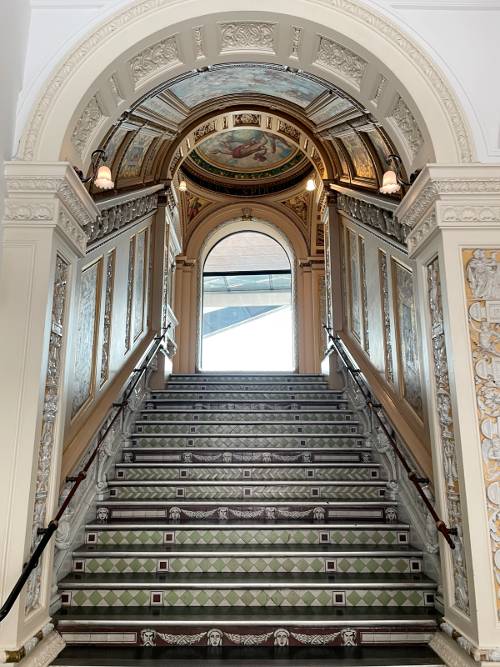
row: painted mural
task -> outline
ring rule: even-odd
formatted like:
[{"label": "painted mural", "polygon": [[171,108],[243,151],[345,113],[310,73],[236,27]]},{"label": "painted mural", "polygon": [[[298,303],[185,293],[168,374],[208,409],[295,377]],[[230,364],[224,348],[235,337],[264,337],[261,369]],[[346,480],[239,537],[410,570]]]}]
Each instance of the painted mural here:
[{"label": "painted mural", "polygon": [[340,141],[336,140],[338,141],[333,141],[335,153],[337,154],[340,164],[341,172],[340,176],[349,179],[350,177],[350,173],[347,161],[345,158],[342,148],[345,150],[345,147],[339,148]]},{"label": "painted mural", "polygon": [[376,180],[376,173],[371,159],[367,149],[358,135],[354,133],[342,136],[341,140],[349,154],[354,168],[355,176],[360,178]]},{"label": "painted mural", "polygon": [[126,152],[120,168],[120,179],[127,179],[136,178],[140,176],[142,164],[148,150],[155,136],[150,133],[139,131],[129,146]]},{"label": "painted mural", "polygon": [[154,96],[141,103],[140,108],[145,109],[158,115],[165,119],[174,123],[179,123],[184,120],[184,116],[178,111],[171,106],[159,96]]},{"label": "painted mural", "polygon": [[97,292],[99,284],[99,276],[101,265],[100,261],[93,264],[82,272],[80,287],[80,292],[73,376],[73,390],[71,412],[71,418],[75,417],[90,397],[92,392],[94,379],[94,366],[96,335],[96,323],[98,315],[98,307]]},{"label": "painted mural", "polygon": [[359,257],[357,239],[357,235],[349,230],[348,235],[349,261],[350,295],[350,317],[351,331],[358,341],[361,342],[361,315],[360,292],[360,274]]},{"label": "painted mural", "polygon": [[330,102],[315,113],[310,116],[314,122],[319,124],[330,120],[350,109],[354,107],[350,101],[343,98],[337,97]]},{"label": "painted mural", "polygon": [[391,151],[383,138],[377,129],[373,131],[368,133],[367,134],[372,143],[374,147],[381,166],[384,171],[387,167],[387,158]]},{"label": "painted mural", "polygon": [[253,67],[252,66],[219,68],[196,74],[172,85],[170,89],[181,101],[189,107],[193,107],[212,98],[233,94],[255,94],[256,89],[261,94],[278,97],[301,107],[305,107],[326,90],[324,86],[306,77],[279,69],[262,66]]},{"label": "painted mural", "polygon": [[134,294],[134,300],[133,333],[134,342],[143,331],[144,327],[145,284],[146,277],[147,255],[147,230],[137,235],[135,258],[136,263],[134,273],[134,286],[133,290]]},{"label": "painted mural", "polygon": [[211,203],[208,199],[203,198],[196,194],[188,194],[186,200],[186,211],[187,219],[188,223],[191,223],[201,211],[204,208]]},{"label": "painted mural", "polygon": [[422,396],[420,376],[420,368],[418,350],[417,327],[413,289],[413,277],[411,272],[393,259],[393,273],[395,284],[395,297],[396,301],[395,308],[399,346],[400,365],[402,392],[404,398],[420,417],[422,417]]},{"label": "painted mural", "polygon": [[111,137],[108,141],[105,147],[107,162],[108,166],[111,166],[116,156],[117,151],[128,131],[127,129],[122,128],[118,128]]}]

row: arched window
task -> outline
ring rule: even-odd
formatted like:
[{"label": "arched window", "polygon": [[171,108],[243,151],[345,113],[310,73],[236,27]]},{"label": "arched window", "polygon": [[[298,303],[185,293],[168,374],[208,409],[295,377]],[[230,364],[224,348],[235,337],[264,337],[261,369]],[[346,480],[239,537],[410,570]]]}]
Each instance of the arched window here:
[{"label": "arched window", "polygon": [[290,371],[294,368],[293,352],[292,274],[289,257],[284,249],[276,240],[260,232],[244,231],[228,235],[216,244],[208,254],[203,269],[203,300],[201,369],[205,371]]}]

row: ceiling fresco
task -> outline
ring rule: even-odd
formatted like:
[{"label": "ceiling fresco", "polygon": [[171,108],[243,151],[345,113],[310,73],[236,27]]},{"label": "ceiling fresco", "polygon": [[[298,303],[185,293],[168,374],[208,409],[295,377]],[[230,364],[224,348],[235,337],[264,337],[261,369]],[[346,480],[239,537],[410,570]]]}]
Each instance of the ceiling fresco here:
[{"label": "ceiling fresco", "polygon": [[242,94],[259,94],[279,97],[291,103],[304,108],[314,101],[319,96],[329,88],[304,75],[287,71],[277,67],[248,65],[235,67],[219,67],[192,75],[170,86],[169,90],[187,106],[192,107],[212,99],[227,95]]}]

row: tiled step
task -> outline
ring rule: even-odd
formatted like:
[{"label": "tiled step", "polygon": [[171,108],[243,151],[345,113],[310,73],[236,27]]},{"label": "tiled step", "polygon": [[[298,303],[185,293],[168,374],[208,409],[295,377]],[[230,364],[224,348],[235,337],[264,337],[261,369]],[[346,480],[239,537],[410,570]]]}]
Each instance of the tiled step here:
[{"label": "tiled step", "polygon": [[158,519],[170,520],[175,522],[194,519],[215,521],[238,520],[256,520],[267,522],[276,520],[299,521],[310,520],[321,523],[325,520],[348,520],[393,522],[397,520],[397,507],[394,502],[377,500],[347,501],[291,501],[243,502],[231,500],[223,502],[217,501],[193,501],[176,499],[171,501],[155,500],[134,500],[110,499],[98,503],[97,518],[101,522],[117,519],[123,520]]},{"label": "tiled step", "polygon": [[267,448],[274,447],[319,448],[336,449],[340,447],[361,447],[366,444],[364,437],[356,433],[336,434],[317,434],[305,433],[284,435],[280,434],[266,434],[248,433],[226,434],[222,433],[214,435],[196,433],[178,434],[159,434],[133,433],[130,440],[138,447],[158,446],[164,444],[168,447],[175,446],[183,447],[200,446],[219,449],[257,447]]},{"label": "tiled step", "polygon": [[[442,667],[442,661],[428,646],[413,643],[410,651],[405,647],[394,645],[389,648],[385,646],[373,646],[355,647],[343,645],[341,638],[340,646],[294,645],[281,648],[275,644],[275,638],[271,632],[272,642],[267,646],[247,646],[242,638],[234,645],[215,648],[208,645],[207,633],[201,635],[196,646],[166,646],[151,648],[128,647],[120,646],[108,648],[97,646],[89,646],[81,647],[69,644],[51,664],[58,667],[156,667],[159,662],[176,667],[190,667],[207,662],[210,667],[378,667],[382,665],[386,667]],[[306,639],[307,635],[301,632],[301,638]],[[242,635],[230,633],[239,639]],[[284,635],[289,641],[289,635]]]},{"label": "tiled step", "polygon": [[[238,411],[230,409],[212,410],[195,410],[183,411],[176,408],[147,409],[139,411],[139,421],[160,421],[165,423],[176,422],[188,423],[197,422],[225,422],[229,420],[233,423],[238,422],[248,422],[249,418],[255,418],[255,414],[249,414],[249,411]],[[258,414],[259,423],[268,422],[291,422],[295,423],[333,421],[355,421],[354,412],[350,410],[332,410],[328,408],[320,408],[313,410],[286,410],[280,409],[272,411],[263,411]]]},{"label": "tiled step", "polygon": [[364,463],[334,464],[278,463],[270,464],[260,463],[243,466],[239,463],[224,464],[219,460],[215,462],[192,463],[188,466],[174,463],[117,463],[115,469],[115,476],[117,480],[221,480],[239,480],[243,483],[248,480],[257,480],[284,481],[289,479],[310,480],[356,480],[361,481],[376,480],[380,478],[380,464],[373,463],[369,464]]},{"label": "tiled step", "polygon": [[276,447],[255,449],[252,442],[251,446],[236,448],[222,448],[224,451],[191,446],[187,449],[163,447],[123,447],[123,458],[125,462],[144,462],[197,463],[207,464],[224,463],[241,463],[245,464],[268,463],[329,463],[333,464],[346,463],[358,464],[362,463],[371,465],[372,457],[371,449],[367,447],[337,447],[333,450],[327,447],[323,448],[295,450],[291,448]]},{"label": "tiled step", "polygon": [[297,545],[277,545],[272,548],[264,545],[254,545],[251,553],[240,546],[214,547],[202,551],[189,547],[159,545],[155,547],[99,547],[79,548],[73,555],[73,573],[130,573],[134,572],[161,573],[169,572],[176,573],[255,573],[324,573],[419,573],[422,569],[422,554],[419,550],[401,548],[370,550],[365,547],[354,549],[341,549],[319,545],[308,547]]},{"label": "tiled step", "polygon": [[436,584],[423,575],[357,573],[353,574],[302,573],[297,575],[286,573],[261,574],[254,573],[243,576],[236,574],[207,573],[203,574],[169,572],[164,574],[136,572],[138,573],[70,574],[60,582],[62,604],[74,606],[142,606],[197,607],[212,606],[239,607],[268,607],[272,606],[289,607],[331,606],[335,607],[378,606],[416,607],[433,606]]},{"label": "tiled step", "polygon": [[206,394],[198,398],[188,398],[176,392],[167,398],[147,398],[144,404],[144,410],[162,410],[169,406],[173,406],[177,409],[191,410],[218,410],[223,409],[256,412],[281,410],[300,411],[310,411],[317,408],[322,409],[346,411],[350,407],[347,399],[314,399],[310,398],[298,400],[290,397],[283,399],[275,398],[267,398],[249,399],[247,391],[244,399],[236,399],[234,395],[229,398],[208,398]]},{"label": "tiled step", "polygon": [[[316,383],[297,381],[291,382],[277,382],[279,381],[270,382],[258,381],[246,382],[242,380],[237,381],[233,380],[229,381],[212,381],[208,383],[202,383],[172,380],[167,383],[165,390],[155,390],[155,393],[166,391],[188,390],[197,391],[223,391],[227,392],[240,391],[293,391],[328,390],[328,386],[325,381]],[[336,394],[342,394],[342,391],[335,391]]]},{"label": "tiled step", "polygon": [[208,500],[271,500],[304,500],[319,499],[344,500],[375,499],[384,498],[386,490],[386,481],[311,481],[293,480],[270,482],[266,481],[250,480],[243,484],[239,481],[209,482],[187,481],[129,481],[113,480],[108,483],[111,497],[125,499],[143,499],[141,498]]},{"label": "tiled step", "polygon": [[302,374],[278,373],[274,374],[260,373],[253,374],[237,373],[214,373],[210,374],[174,374],[170,376],[170,382],[182,382],[202,384],[223,382],[250,383],[252,382],[263,383],[294,383],[298,382],[303,383],[325,383],[325,377],[317,374]]},{"label": "tiled step", "polygon": [[[404,645],[413,647],[429,642],[437,628],[436,613],[429,607],[311,607],[307,608],[277,607],[239,607],[198,607],[174,608],[146,607],[117,607],[110,613],[106,607],[64,607],[57,613],[57,626],[67,643],[85,645],[91,644],[144,645],[151,647],[180,646],[245,646],[318,647],[348,646],[352,647],[385,645],[390,646]],[[257,667],[251,660],[247,667]]]},{"label": "tiled step", "polygon": [[351,545],[382,546],[406,546],[410,543],[408,523],[358,523],[336,522],[317,524],[311,523],[277,522],[267,525],[250,521],[229,521],[222,524],[193,519],[182,524],[178,524],[165,521],[141,520],[140,522],[118,521],[109,524],[91,523],[86,526],[85,541],[87,545],[197,545],[201,546],[214,545],[247,545],[252,548],[254,544],[265,545],[299,544],[304,545],[331,544],[337,546]]},{"label": "tiled step", "polygon": [[135,424],[134,434],[146,434],[169,435],[178,434],[187,436],[193,433],[202,434],[254,434],[273,435],[298,434],[306,432],[310,434],[350,434],[359,432],[359,422],[353,420],[332,422],[310,422],[306,424],[291,422],[274,422],[248,421],[244,423],[234,423],[230,421],[220,422],[199,421],[195,422],[168,422],[157,420],[138,420]]},{"label": "tiled step", "polygon": [[292,389],[285,391],[263,390],[243,390],[239,391],[235,390],[214,389],[207,387],[206,389],[196,390],[185,389],[172,391],[171,390],[153,391],[147,401],[148,403],[152,401],[162,401],[166,402],[174,400],[182,400],[186,399],[195,400],[201,400],[238,401],[238,400],[253,401],[257,401],[266,400],[275,402],[280,400],[293,401],[303,401],[312,400],[324,402],[333,402],[346,404],[347,400],[342,398],[342,393],[336,392],[326,389],[312,389],[308,390],[300,389],[296,391]]}]

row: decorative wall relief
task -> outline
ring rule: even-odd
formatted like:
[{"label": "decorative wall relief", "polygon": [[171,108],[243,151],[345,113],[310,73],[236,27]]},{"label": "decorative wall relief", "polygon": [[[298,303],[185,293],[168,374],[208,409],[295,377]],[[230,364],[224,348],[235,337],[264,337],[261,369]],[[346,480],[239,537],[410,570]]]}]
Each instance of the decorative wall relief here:
[{"label": "decorative wall relief", "polygon": [[384,345],[385,371],[386,379],[392,384],[394,384],[394,372],[393,365],[391,319],[390,316],[390,300],[387,256],[385,252],[379,249],[379,270],[381,295],[382,317],[384,332]]},{"label": "decorative wall relief", "polygon": [[194,140],[196,144],[199,141],[210,134],[216,131],[216,124],[215,119],[207,122],[199,127],[194,131]]},{"label": "decorative wall relief", "polygon": [[483,474],[487,505],[491,550],[492,564],[495,580],[497,614],[500,619],[500,493],[499,480],[500,437],[500,248],[475,248],[462,251],[465,275],[470,341],[474,370],[477,405],[477,416],[480,428]]},{"label": "decorative wall relief", "polygon": [[422,403],[419,356],[418,351],[417,327],[413,287],[413,277],[411,271],[407,269],[397,262],[393,260],[392,268],[393,272],[395,309],[398,348],[401,390],[402,396],[422,419]]},{"label": "decorative wall relief", "polygon": [[147,229],[137,235],[136,239],[135,260],[133,296],[133,340],[135,341],[144,329],[145,291],[146,286],[147,256]]},{"label": "decorative wall relief", "polygon": [[349,269],[349,300],[350,324],[351,332],[361,344],[362,337],[361,330],[361,314],[360,291],[360,273],[357,235],[348,229]]},{"label": "decorative wall relief", "polygon": [[292,58],[299,59],[299,52],[301,44],[302,38],[302,32],[303,32],[302,28],[297,27],[293,26],[292,29],[291,39],[290,56]]},{"label": "decorative wall relief", "polygon": [[315,63],[337,73],[359,88],[361,80],[367,65],[365,61],[347,48],[325,37],[321,36],[319,42],[318,50]]},{"label": "decorative wall relief", "polygon": [[367,282],[366,277],[366,267],[365,244],[364,239],[359,235],[359,253],[360,261],[361,283],[362,318],[363,320],[363,346],[368,355],[369,353],[369,333],[368,310]]},{"label": "decorative wall relief", "polygon": [[195,58],[199,59],[205,56],[204,50],[203,37],[202,27],[201,26],[193,28],[192,32],[193,36],[194,50]]},{"label": "decorative wall relief", "polygon": [[394,107],[391,114],[396,124],[403,136],[409,149],[412,158],[414,158],[424,143],[424,140],[416,120],[412,113],[402,98],[398,96]]},{"label": "decorative wall relief", "polygon": [[114,282],[115,260],[116,252],[113,250],[108,254],[105,271],[104,302],[104,314],[100,374],[100,387],[106,382],[109,376],[109,359],[111,336],[112,314]]},{"label": "decorative wall relief", "polygon": [[71,418],[73,419],[91,397],[94,386],[95,364],[95,352],[99,305],[98,291],[100,287],[100,276],[102,268],[102,260],[99,260],[84,270],[81,275],[77,330],[75,348],[74,366],[72,384],[72,397]]},{"label": "decorative wall relief", "polygon": [[301,142],[300,141],[300,132],[298,128],[291,124],[280,119],[278,121],[278,131],[283,134],[287,136],[297,143]]},{"label": "decorative wall relief", "polygon": [[[47,498],[49,491],[49,481],[53,452],[55,432],[55,424],[59,406],[59,387],[61,375],[61,350],[65,324],[65,310],[69,264],[57,254],[56,260],[51,317],[51,325],[42,419],[41,433],[38,454],[38,461],[35,486],[35,494],[32,527],[31,553],[35,549],[40,539],[37,529],[45,527],[47,508]],[[27,614],[39,607],[42,563],[41,562],[29,577],[26,588],[26,602],[25,609]]]},{"label": "decorative wall relief", "polygon": [[220,25],[221,45],[221,53],[236,51],[243,51],[250,50],[274,53],[274,24],[261,22],[240,22],[238,23],[225,23]]},{"label": "decorative wall relief", "polygon": [[80,157],[84,155],[86,147],[92,135],[96,129],[104,115],[102,109],[96,96],[93,96],[87,104],[83,111],[74,128],[71,139],[73,146]]},{"label": "decorative wall relief", "polygon": [[447,352],[443,322],[443,312],[439,263],[438,256],[427,267],[428,304],[430,312],[433,364],[436,398],[436,412],[438,417],[446,500],[447,524],[457,528],[457,535],[454,539],[455,549],[450,551],[453,562],[454,604],[466,615],[470,616],[467,572],[463,544],[463,526],[454,429],[449,381]]},{"label": "decorative wall relief", "polygon": [[393,212],[344,194],[338,192],[337,197],[337,205],[338,211],[345,213],[355,220],[380,231],[387,236],[395,239],[402,243],[405,243],[407,229],[399,223]]},{"label": "decorative wall relief", "polygon": [[301,221],[305,225],[307,225],[308,219],[309,193],[304,192],[290,198],[290,199],[281,202],[294,213]]},{"label": "decorative wall relief", "polygon": [[244,113],[233,114],[233,124],[235,127],[242,126],[255,126],[259,127],[261,123],[261,115],[256,113],[242,112]]},{"label": "decorative wall relief", "polygon": [[130,238],[129,247],[129,261],[128,268],[127,291],[127,305],[126,316],[125,339],[125,354],[131,348],[131,323],[132,313],[133,295],[134,281],[135,259],[135,251],[136,237],[134,236]]},{"label": "decorative wall relief", "polygon": [[142,51],[130,61],[133,80],[136,87],[152,76],[156,75],[159,71],[168,69],[175,65],[180,64],[179,54],[176,37],[172,36]]}]

